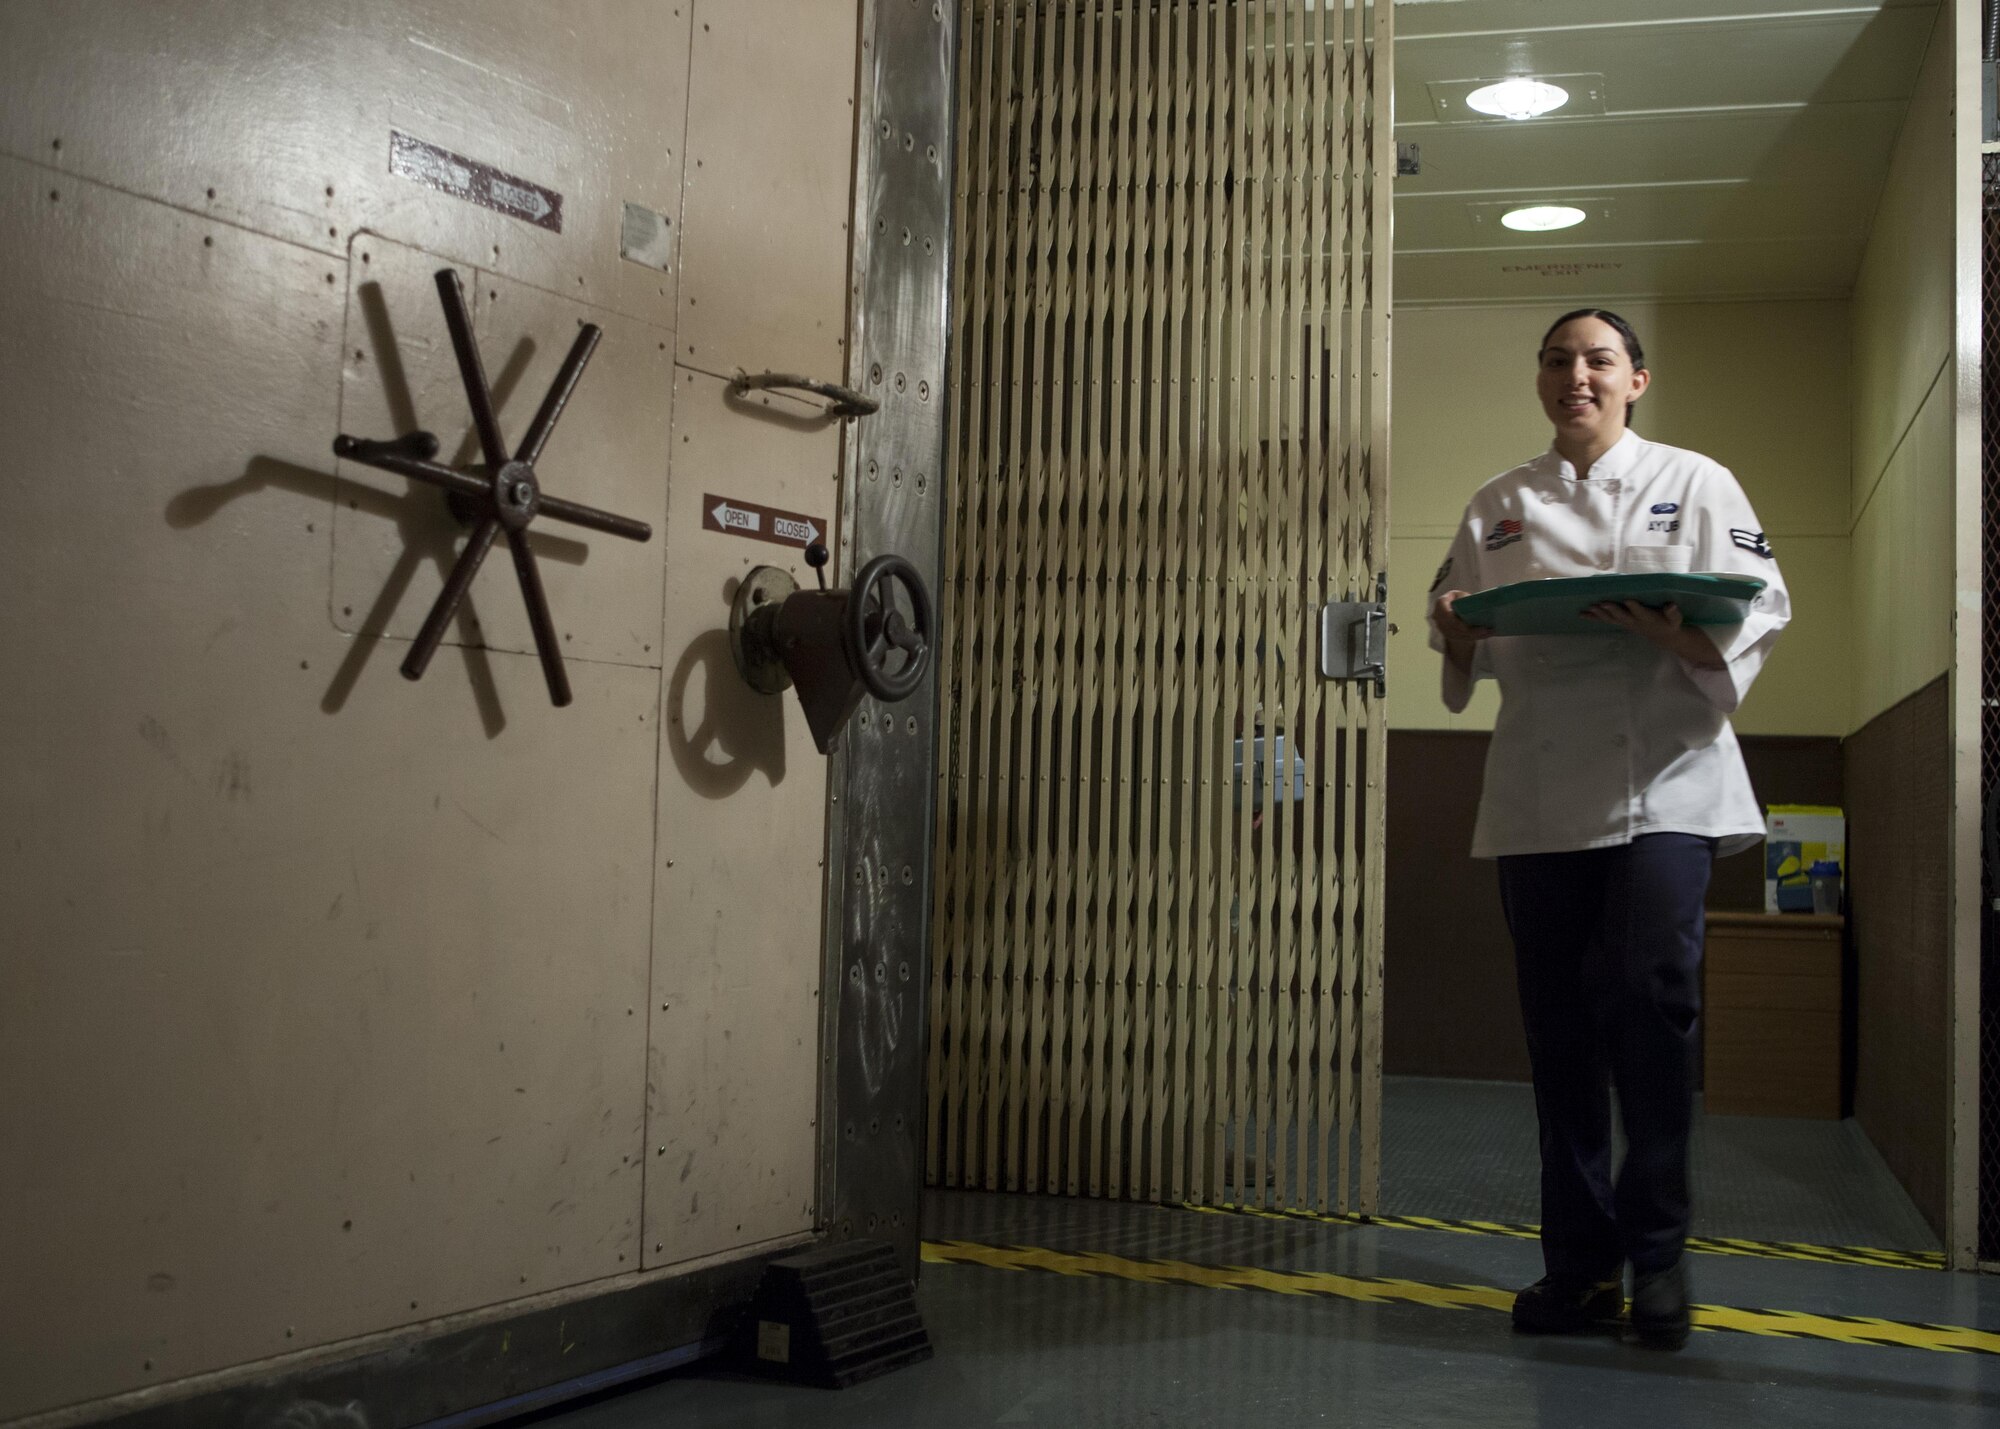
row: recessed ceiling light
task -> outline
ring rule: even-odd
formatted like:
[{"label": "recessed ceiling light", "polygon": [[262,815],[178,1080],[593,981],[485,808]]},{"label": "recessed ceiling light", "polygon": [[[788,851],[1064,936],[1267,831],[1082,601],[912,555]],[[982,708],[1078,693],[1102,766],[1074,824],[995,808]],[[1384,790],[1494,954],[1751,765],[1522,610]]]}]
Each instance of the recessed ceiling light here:
[{"label": "recessed ceiling light", "polygon": [[1514,120],[1527,120],[1555,110],[1569,101],[1568,91],[1554,84],[1527,78],[1514,78],[1477,88],[1465,97],[1465,104],[1480,112]]},{"label": "recessed ceiling light", "polygon": [[1510,229],[1529,232],[1543,232],[1568,228],[1582,223],[1588,217],[1583,209],[1564,205],[1535,205],[1510,210],[1501,215],[1501,223]]}]

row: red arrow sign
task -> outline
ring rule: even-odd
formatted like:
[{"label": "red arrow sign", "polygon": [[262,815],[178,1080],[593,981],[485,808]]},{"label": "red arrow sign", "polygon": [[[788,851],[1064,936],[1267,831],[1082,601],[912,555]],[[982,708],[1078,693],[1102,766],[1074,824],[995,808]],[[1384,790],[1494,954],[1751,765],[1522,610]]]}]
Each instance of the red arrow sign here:
[{"label": "red arrow sign", "polygon": [[713,494],[704,494],[702,527],[707,530],[759,540],[801,549],[815,541],[824,542],[827,534],[824,519]]}]

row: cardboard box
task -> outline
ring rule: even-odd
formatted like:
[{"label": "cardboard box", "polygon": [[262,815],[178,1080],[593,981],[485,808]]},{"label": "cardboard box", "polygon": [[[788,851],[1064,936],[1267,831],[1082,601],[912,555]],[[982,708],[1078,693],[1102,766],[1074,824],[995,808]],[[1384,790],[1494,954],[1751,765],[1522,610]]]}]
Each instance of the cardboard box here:
[{"label": "cardboard box", "polygon": [[1813,907],[1808,872],[1815,862],[1830,861],[1840,865],[1843,887],[1845,871],[1845,829],[1843,810],[1824,806],[1768,805],[1765,857],[1765,913],[1811,912]]}]

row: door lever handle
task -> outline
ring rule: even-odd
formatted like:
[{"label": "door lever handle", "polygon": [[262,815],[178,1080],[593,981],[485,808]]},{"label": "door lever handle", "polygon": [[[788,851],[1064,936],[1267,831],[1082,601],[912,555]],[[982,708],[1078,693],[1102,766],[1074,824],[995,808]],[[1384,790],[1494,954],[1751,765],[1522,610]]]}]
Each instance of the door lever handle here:
[{"label": "door lever handle", "polygon": [[801,375],[770,372],[755,375],[739,372],[730,385],[730,391],[740,394],[752,390],[804,391],[828,400],[828,415],[845,418],[869,415],[879,410],[879,403],[847,387]]}]

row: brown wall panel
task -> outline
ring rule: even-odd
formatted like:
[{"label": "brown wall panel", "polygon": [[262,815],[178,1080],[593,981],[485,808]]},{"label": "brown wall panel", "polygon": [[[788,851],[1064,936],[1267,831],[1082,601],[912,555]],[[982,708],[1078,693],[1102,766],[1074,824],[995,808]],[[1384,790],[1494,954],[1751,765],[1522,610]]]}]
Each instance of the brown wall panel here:
[{"label": "brown wall panel", "polygon": [[1942,1230],[1946,1196],[1949,914],[1950,741],[1947,679],[1942,676],[1852,734],[1845,744],[1845,772],[1849,795],[1850,922],[1858,964],[1858,1038],[1854,1114],[1933,1227]]},{"label": "brown wall panel", "polygon": [[[1845,807],[1841,740],[1830,736],[1740,736],[1746,764],[1756,795],[1762,804],[1792,803]],[[1712,909],[1749,912],[1763,911],[1763,856],[1761,846],[1716,861],[1707,904]]]},{"label": "brown wall panel", "polygon": [[[1501,914],[1494,867],[1468,855],[1490,735],[1484,732],[1400,730],[1390,733],[1385,972],[1385,1070],[1391,1074],[1526,1080],[1528,1067],[1514,984],[1512,953]],[[1842,742],[1830,737],[1744,736],[1742,742],[1754,789],[1765,802],[1843,803]],[[1717,861],[1708,906],[1746,911],[1762,908],[1762,860],[1758,849]]]},{"label": "brown wall panel", "polygon": [[1392,1074],[1527,1080],[1528,1063],[1514,980],[1512,949],[1502,917],[1494,864],[1468,855],[1490,737],[1486,732],[1392,731],[1388,743],[1387,886],[1385,950],[1385,1071]]}]

